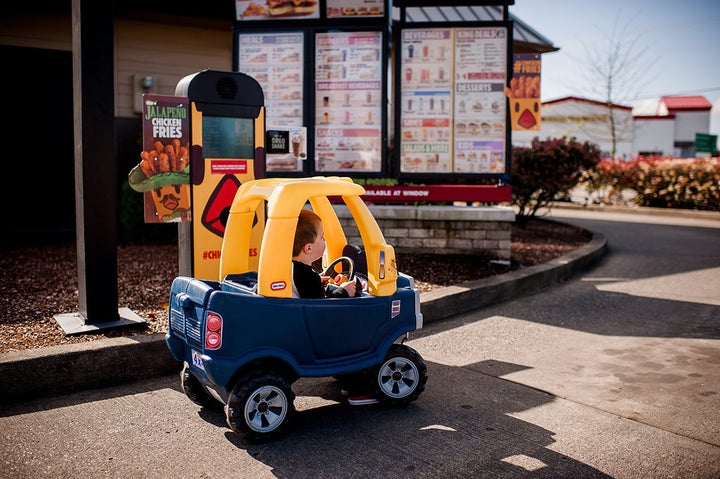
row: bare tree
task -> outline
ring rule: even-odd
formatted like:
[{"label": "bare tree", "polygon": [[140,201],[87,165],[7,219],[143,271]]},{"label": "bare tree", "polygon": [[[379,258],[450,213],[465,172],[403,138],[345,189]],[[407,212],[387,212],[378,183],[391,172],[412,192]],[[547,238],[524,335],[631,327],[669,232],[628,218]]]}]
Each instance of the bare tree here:
[{"label": "bare tree", "polygon": [[622,12],[619,11],[610,33],[601,33],[602,40],[591,45],[584,45],[586,54],[582,61],[588,67],[583,69],[588,91],[605,101],[609,111],[607,118],[609,132],[611,136],[611,156],[616,155],[619,131],[629,125],[617,124],[617,118],[614,112],[616,106],[637,100],[642,90],[653,77],[652,71],[656,60],[648,55],[649,45],[643,42],[642,31],[633,27],[631,18],[621,24]]}]

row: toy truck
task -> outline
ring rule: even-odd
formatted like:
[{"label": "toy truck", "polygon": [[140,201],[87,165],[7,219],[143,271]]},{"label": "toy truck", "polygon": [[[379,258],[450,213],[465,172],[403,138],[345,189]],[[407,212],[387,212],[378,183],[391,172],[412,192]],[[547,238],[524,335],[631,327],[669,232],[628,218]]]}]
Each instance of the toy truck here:
[{"label": "toy truck", "polygon": [[[386,243],[380,228],[363,200],[364,188],[346,177],[315,177],[307,178],[275,178],[252,180],[240,186],[229,211],[221,252],[217,281],[180,276],[172,282],[169,305],[169,325],[165,343],[176,360],[183,362],[181,385],[187,397],[202,407],[224,406],[227,423],[234,433],[251,441],[268,440],[282,433],[295,412],[292,384],[301,377],[333,377],[340,388],[366,387],[381,405],[405,405],[417,399],[427,386],[427,366],[419,353],[404,343],[410,331],[422,328],[419,293],[412,277],[398,272],[393,247]],[[361,286],[353,298],[301,299],[292,297],[292,245],[299,212],[308,206],[322,218],[327,248],[322,258],[324,275],[343,274]],[[349,244],[332,203],[341,199],[351,214],[362,244]]]}]

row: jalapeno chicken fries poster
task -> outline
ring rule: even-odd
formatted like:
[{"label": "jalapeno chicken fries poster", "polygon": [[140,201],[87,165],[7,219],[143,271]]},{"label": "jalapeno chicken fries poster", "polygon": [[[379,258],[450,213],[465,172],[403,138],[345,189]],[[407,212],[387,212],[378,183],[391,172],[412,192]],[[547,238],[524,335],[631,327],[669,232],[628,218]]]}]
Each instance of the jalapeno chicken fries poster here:
[{"label": "jalapeno chicken fries poster", "polygon": [[187,98],[147,94],[143,96],[143,149],[140,155],[140,163],[129,172],[129,184],[136,191],[144,193],[144,217],[146,223],[182,222],[191,220],[190,187],[190,147],[189,143],[190,133],[189,103]]}]

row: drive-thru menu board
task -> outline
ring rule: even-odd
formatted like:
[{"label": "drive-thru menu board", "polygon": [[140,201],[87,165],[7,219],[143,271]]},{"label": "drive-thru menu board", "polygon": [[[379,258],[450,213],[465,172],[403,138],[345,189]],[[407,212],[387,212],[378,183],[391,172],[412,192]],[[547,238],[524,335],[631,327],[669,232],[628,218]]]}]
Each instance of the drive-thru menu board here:
[{"label": "drive-thru menu board", "polygon": [[381,171],[382,167],[382,31],[370,32],[337,32],[316,34],[315,111],[315,170],[319,172],[351,170],[362,171]]},{"label": "drive-thru menu board", "polygon": [[400,121],[400,170],[404,173],[504,173],[506,168],[506,101],[504,91],[507,78],[507,26],[475,28],[404,29],[402,33],[401,84],[402,107]]},{"label": "drive-thru menu board", "polygon": [[303,56],[304,37],[302,32],[289,32],[287,33],[251,33],[238,35],[238,57],[239,71],[253,77],[263,88],[266,111],[266,124],[278,126],[299,127],[303,126]]}]

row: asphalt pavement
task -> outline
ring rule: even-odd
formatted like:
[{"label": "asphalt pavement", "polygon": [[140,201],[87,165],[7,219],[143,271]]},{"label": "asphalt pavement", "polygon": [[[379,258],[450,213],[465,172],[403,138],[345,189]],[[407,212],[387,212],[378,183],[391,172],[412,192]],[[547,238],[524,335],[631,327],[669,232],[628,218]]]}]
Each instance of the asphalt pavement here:
[{"label": "asphalt pavement", "polygon": [[[94,349],[93,354],[57,355],[51,373],[65,374],[77,388],[79,378],[100,368],[116,377],[105,387],[87,386],[64,395],[54,394],[0,407],[0,477],[119,477],[363,478],[393,477],[422,478],[517,478],[717,479],[720,475],[720,423],[719,408],[720,360],[718,311],[720,214],[647,217],[649,211],[632,220],[617,210],[598,213],[553,208],[550,218],[604,232],[588,245],[549,264],[422,295],[426,326],[412,335],[408,344],[421,352],[432,374],[427,391],[407,408],[349,407],[331,378],[303,378],[294,385],[297,412],[288,436],[268,444],[251,444],[235,436],[226,426],[223,412],[197,407],[179,389],[179,364],[169,361],[169,372],[133,381],[129,372],[162,367],[165,346],[162,337]],[[9,385],[4,371],[0,378],[3,394]],[[45,380],[25,373],[24,381]]]}]

